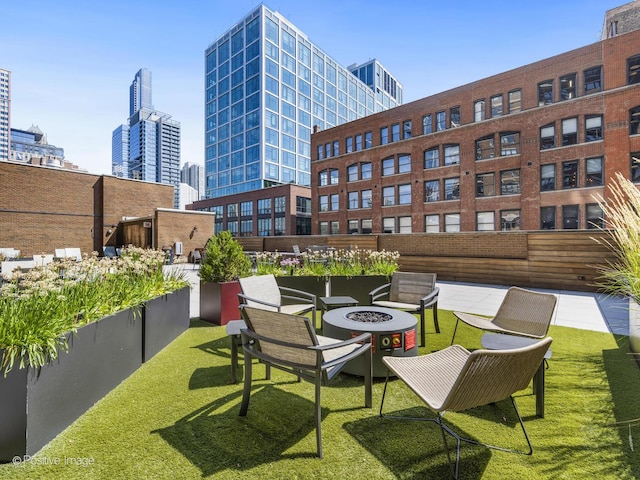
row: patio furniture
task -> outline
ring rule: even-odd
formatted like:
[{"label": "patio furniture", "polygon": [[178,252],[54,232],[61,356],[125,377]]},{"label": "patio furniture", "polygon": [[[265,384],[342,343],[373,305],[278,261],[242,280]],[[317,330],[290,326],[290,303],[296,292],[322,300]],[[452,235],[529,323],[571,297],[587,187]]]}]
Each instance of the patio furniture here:
[{"label": "patio furniture", "polygon": [[115,246],[104,246],[103,249],[103,256],[106,258],[115,258],[119,256],[119,254]]},{"label": "patio furniture", "polygon": [[425,309],[431,308],[433,315],[435,329],[436,333],[440,333],[437,312],[437,307],[439,288],[435,286],[436,282],[436,274],[426,273],[395,272],[392,276],[391,282],[377,288],[369,293],[370,304],[385,307],[420,313],[420,346],[424,347],[426,342],[425,321]]},{"label": "patio furniture", "polygon": [[311,311],[314,328],[316,328],[316,295],[299,290],[279,286],[273,274],[266,275],[256,275],[239,279],[242,292],[238,296],[241,304],[245,304],[252,307],[284,313],[291,314],[301,314]]},{"label": "patio furniture", "polygon": [[546,336],[551,322],[557,301],[556,295],[537,292],[516,287],[510,287],[495,316],[491,318],[455,311],[456,323],[450,345],[453,345],[459,321],[476,328],[492,332],[508,334],[540,339]]},{"label": "patio furniture", "polygon": [[315,387],[315,409],[317,452],[319,458],[323,458],[321,431],[321,385],[329,381],[337,375],[348,361],[363,354],[369,367],[365,375],[365,407],[370,408],[372,404],[371,335],[367,333],[362,334],[344,341],[315,335],[315,330],[308,318],[255,308],[244,305],[241,309],[247,328],[241,330],[244,355],[245,374],[242,405],[240,411],[240,416],[246,416],[252,389],[252,356],[269,365],[314,383]]},{"label": "patio furniture", "polygon": [[384,418],[432,421],[440,427],[449,463],[453,467],[445,433],[455,438],[457,443],[454,476],[458,479],[460,445],[462,441],[508,452],[525,453],[518,450],[485,444],[473,439],[461,437],[448,426],[443,423],[442,417],[445,411],[454,411],[458,412],[498,402],[507,398],[511,401],[529,448],[527,455],[533,454],[533,448],[513,397],[514,393],[524,389],[529,385],[552,341],[551,336],[525,347],[503,350],[478,350],[470,352],[457,344],[433,353],[417,357],[384,357],[383,361],[392,373],[396,375],[436,414],[436,418],[397,416],[383,414],[383,408],[389,376],[386,378],[380,409],[380,416]]},{"label": "patio furniture", "polygon": [[193,263],[193,267],[195,270],[195,265],[198,264],[202,265],[202,256],[199,250],[193,250],[191,253],[191,258]]},{"label": "patio furniture", "polygon": [[13,248],[0,248],[0,255],[4,257],[6,259],[12,259],[19,258],[21,251]]},{"label": "patio furniture", "polygon": [[77,261],[82,261],[82,256],[81,249],[76,247],[71,248],[65,248],[55,249],[55,259],[63,259],[68,258],[73,259]]},{"label": "patio furniture", "polygon": [[226,325],[226,334],[230,337],[231,351],[231,382],[235,384],[237,381],[238,357],[238,346],[241,345],[241,330],[246,328],[246,324],[244,320],[231,320]]}]

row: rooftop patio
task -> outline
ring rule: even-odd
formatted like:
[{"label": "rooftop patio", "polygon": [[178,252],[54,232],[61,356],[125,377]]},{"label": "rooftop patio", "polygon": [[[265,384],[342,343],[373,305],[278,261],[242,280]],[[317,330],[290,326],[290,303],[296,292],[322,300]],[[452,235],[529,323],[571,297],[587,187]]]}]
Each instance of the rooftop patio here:
[{"label": "rooftop patio", "polygon": [[[374,383],[373,409],[361,407],[362,380],[344,374],[323,393],[323,428],[325,459],[315,458],[315,435],[313,425],[313,386],[283,373],[273,373],[272,380],[263,380],[264,368],[256,367],[257,386],[247,418],[238,417],[242,386],[230,383],[229,340],[223,327],[198,322],[198,267],[177,265],[165,268],[182,269],[194,284],[191,296],[191,328],[142,367],[36,455],[31,461],[0,466],[1,478],[367,478],[446,478],[450,473],[437,427],[421,422],[391,422],[378,417],[383,381]],[[640,372],[628,351],[625,301],[584,292],[554,291],[560,299],[549,335],[554,338],[553,353],[547,373],[546,416],[542,419],[535,417],[535,400],[529,389],[517,394],[517,401],[534,447],[534,456],[516,455],[466,445],[462,447],[461,478],[638,478],[640,465],[632,444],[637,442],[637,426],[611,425],[640,417]],[[451,309],[489,315],[496,311],[508,287],[440,282],[441,334],[428,330],[425,353],[448,346],[455,321]],[[497,443],[522,443],[510,405],[503,403],[461,414],[447,414],[444,419],[469,436]],[[427,409],[405,388],[395,381],[388,402],[391,411],[427,414]],[[471,328],[459,330],[456,343],[477,349],[480,333]]]}]

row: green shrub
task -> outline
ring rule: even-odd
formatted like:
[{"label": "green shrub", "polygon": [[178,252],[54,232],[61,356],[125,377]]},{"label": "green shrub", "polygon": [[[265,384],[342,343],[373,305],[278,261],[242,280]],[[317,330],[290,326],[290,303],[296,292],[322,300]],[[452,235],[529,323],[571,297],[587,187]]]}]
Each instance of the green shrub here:
[{"label": "green shrub", "polygon": [[228,282],[237,280],[239,278],[251,275],[251,263],[249,259],[245,254],[241,245],[233,237],[229,231],[223,231],[209,238],[205,247],[204,255],[199,272],[199,275],[202,280],[208,282]]}]

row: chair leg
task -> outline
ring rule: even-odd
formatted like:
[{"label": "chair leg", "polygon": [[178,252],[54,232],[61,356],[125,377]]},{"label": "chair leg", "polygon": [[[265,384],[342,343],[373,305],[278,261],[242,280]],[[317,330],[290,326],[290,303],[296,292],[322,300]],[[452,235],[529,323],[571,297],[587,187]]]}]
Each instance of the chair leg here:
[{"label": "chair leg", "polygon": [[456,319],[456,322],[453,333],[450,345],[453,345],[459,321],[459,319]]},{"label": "chair leg", "polygon": [[373,367],[372,362],[372,352],[370,347],[365,353],[365,375],[364,379],[365,385],[365,407],[370,408],[372,407],[372,377],[373,379],[372,371]]},{"label": "chair leg", "polygon": [[440,333],[440,329],[438,319],[438,312],[437,301],[432,307],[433,316],[435,329],[436,333]]},{"label": "chair leg", "polygon": [[321,460],[323,457],[322,443],[321,424],[321,383],[322,379],[321,372],[317,370],[315,380],[315,406],[316,428],[317,450],[317,455]]},{"label": "chair leg", "polygon": [[425,321],[425,310],[423,307],[420,312],[420,347],[425,347],[426,343]]},{"label": "chair leg", "polygon": [[245,367],[244,380],[243,397],[239,416],[246,416],[248,410],[250,397],[251,393],[252,373],[252,360],[250,355],[245,351],[244,354],[244,369]]}]

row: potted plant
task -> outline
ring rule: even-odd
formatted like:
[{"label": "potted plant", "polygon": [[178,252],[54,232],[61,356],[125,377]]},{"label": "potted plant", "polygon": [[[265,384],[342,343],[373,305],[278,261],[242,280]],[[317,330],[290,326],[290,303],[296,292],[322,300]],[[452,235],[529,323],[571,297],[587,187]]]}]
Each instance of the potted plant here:
[{"label": "potted plant", "polygon": [[629,342],[631,351],[636,354],[636,358],[640,363],[640,191],[634,183],[617,172],[615,180],[610,184],[611,195],[606,201],[600,196],[595,197],[603,212],[606,225],[596,225],[601,230],[607,234],[602,238],[593,239],[598,243],[607,247],[614,255],[615,259],[595,266],[601,276],[596,284],[602,291],[611,295],[621,295],[629,299]]},{"label": "potted plant", "polygon": [[251,275],[251,263],[241,246],[228,231],[222,231],[208,239],[199,271],[200,280],[200,319],[221,325],[226,325],[230,320],[239,319],[238,302],[238,295],[241,291],[239,278]]}]

